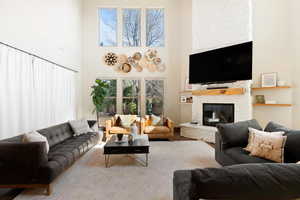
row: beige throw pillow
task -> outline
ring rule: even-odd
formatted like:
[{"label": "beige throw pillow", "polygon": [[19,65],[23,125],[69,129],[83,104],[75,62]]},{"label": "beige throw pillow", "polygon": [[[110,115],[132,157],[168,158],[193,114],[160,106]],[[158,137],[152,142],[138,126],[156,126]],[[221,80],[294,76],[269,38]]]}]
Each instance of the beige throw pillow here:
[{"label": "beige throw pillow", "polygon": [[45,142],[46,150],[47,154],[49,151],[49,144],[47,138],[36,131],[32,131],[32,132],[27,133],[23,135],[23,139],[22,137],[23,142],[27,143],[32,142]]},{"label": "beige throw pillow", "polygon": [[253,134],[253,143],[252,150],[250,154],[251,156],[255,156],[271,160],[279,163],[283,163],[284,161],[284,148],[286,141],[287,137],[285,136],[281,136],[257,134]]},{"label": "beige throw pillow", "polygon": [[157,116],[153,114],[151,116],[151,125],[154,126],[162,126],[163,124],[163,118],[159,116]]},{"label": "beige throw pillow", "polygon": [[119,119],[120,117],[122,127],[126,128],[130,128],[132,124],[136,121],[137,117],[136,115],[119,115]]},{"label": "beige throw pillow", "polygon": [[267,135],[282,136],[284,135],[284,132],[266,132],[262,131],[252,128],[248,128],[249,132],[249,136],[248,143],[247,147],[243,149],[249,152],[251,152],[253,147],[253,135],[258,134],[263,135]]}]

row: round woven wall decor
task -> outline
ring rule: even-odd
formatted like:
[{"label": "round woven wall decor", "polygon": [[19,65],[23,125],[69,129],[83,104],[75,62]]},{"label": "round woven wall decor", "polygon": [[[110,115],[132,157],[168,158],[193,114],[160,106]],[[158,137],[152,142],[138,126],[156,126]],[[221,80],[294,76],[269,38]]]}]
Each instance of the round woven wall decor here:
[{"label": "round woven wall decor", "polygon": [[116,54],[111,52],[109,53],[107,53],[104,58],[104,61],[106,65],[110,66],[114,66],[117,62],[118,58]]}]

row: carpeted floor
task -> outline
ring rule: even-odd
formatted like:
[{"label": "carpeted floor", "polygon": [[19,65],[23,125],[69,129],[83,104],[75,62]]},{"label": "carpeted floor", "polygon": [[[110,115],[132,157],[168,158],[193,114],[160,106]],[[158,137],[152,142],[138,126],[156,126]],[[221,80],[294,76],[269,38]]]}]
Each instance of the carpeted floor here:
[{"label": "carpeted floor", "polygon": [[[214,158],[214,149],[206,143],[199,141],[175,141],[168,142],[155,141],[150,143],[149,167],[142,166],[141,163],[129,156],[119,155],[115,155],[111,157],[111,162],[112,166],[109,168],[105,168],[101,145],[96,146],[79,160],[69,169],[53,182],[53,192],[51,196],[45,196],[42,190],[26,190],[15,198],[17,200],[97,200],[101,199],[118,200],[126,199],[135,200],[172,200],[172,195],[173,189],[172,185],[173,171],[181,169],[186,169],[210,167],[219,167]],[[137,155],[138,159],[144,159],[144,155]]]}]

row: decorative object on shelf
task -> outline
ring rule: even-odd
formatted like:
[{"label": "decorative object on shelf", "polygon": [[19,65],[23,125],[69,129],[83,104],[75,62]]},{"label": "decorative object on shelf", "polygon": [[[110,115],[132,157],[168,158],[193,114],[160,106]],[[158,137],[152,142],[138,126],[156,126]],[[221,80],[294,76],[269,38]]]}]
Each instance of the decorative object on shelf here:
[{"label": "decorative object on shelf", "polygon": [[265,96],[263,95],[256,95],[255,97],[257,105],[258,104],[265,104]]},{"label": "decorative object on shelf", "polygon": [[125,63],[121,65],[121,68],[120,68],[123,73],[129,73],[130,72],[132,68],[130,64],[126,63]]},{"label": "decorative object on shelf", "polygon": [[277,81],[277,86],[284,87],[282,86],[286,86],[286,81],[280,80]]},{"label": "decorative object on shelf", "polygon": [[186,96],[181,96],[180,99],[180,103],[187,103],[187,99]]},{"label": "decorative object on shelf", "polygon": [[189,84],[189,78],[186,78],[185,85],[185,90],[187,91],[191,91],[193,89],[192,84]]},{"label": "decorative object on shelf", "polygon": [[117,63],[118,59],[118,57],[115,53],[109,52],[111,53],[107,53],[104,58],[104,60],[105,64],[109,66],[113,66]]},{"label": "decorative object on shelf", "polygon": [[273,73],[263,73],[262,76],[262,80],[261,80],[262,82],[261,83],[262,87],[276,87],[277,85],[277,73],[275,72]]},{"label": "decorative object on shelf", "polygon": [[191,96],[186,98],[186,103],[193,103],[193,97]]},{"label": "decorative object on shelf", "polygon": [[133,58],[134,60],[139,61],[141,60],[142,56],[143,55],[139,52],[135,52],[137,53],[134,53]]}]

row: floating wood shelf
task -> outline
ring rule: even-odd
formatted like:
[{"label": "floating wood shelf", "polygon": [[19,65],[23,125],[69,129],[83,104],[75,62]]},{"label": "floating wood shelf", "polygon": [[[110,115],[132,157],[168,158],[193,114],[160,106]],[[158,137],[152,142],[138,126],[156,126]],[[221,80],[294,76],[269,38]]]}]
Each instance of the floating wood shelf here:
[{"label": "floating wood shelf", "polygon": [[276,87],[262,87],[252,88],[252,90],[263,90],[278,89],[287,89],[292,87],[290,86],[278,86]]},{"label": "floating wood shelf", "polygon": [[227,89],[219,89],[203,90],[196,90],[191,93],[195,96],[215,95],[240,95],[244,94],[246,90],[244,89],[246,88],[229,88]]},{"label": "floating wood shelf", "polygon": [[290,107],[293,105],[291,104],[253,104],[253,106],[268,106],[283,107]]},{"label": "floating wood shelf", "polygon": [[180,93],[192,93],[194,91],[190,91],[186,90],[184,91],[180,91]]}]

